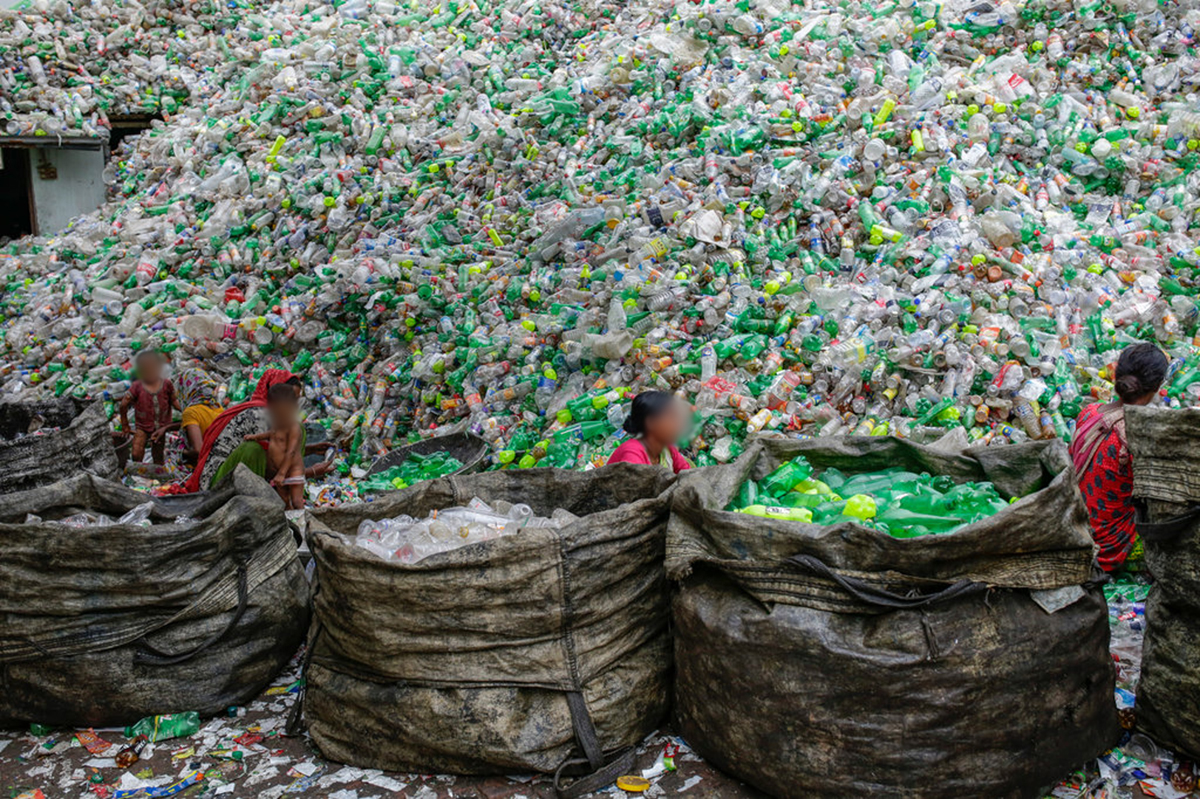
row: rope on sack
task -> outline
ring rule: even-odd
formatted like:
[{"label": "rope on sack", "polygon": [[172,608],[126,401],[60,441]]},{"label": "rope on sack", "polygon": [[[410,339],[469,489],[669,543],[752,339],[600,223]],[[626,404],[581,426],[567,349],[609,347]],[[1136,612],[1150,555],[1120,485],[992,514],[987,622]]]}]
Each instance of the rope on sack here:
[{"label": "rope on sack", "polygon": [[196,647],[189,651],[172,655],[159,650],[143,638],[138,643],[141,648],[134,656],[134,664],[166,666],[182,663],[192,659],[218,642],[235,629],[242,619],[248,604],[248,588],[247,569],[244,564],[237,568],[237,583],[238,603],[233,616],[229,622],[223,629],[218,631]]},{"label": "rope on sack", "polygon": [[898,610],[923,608],[953,599],[983,593],[988,590],[986,583],[963,579],[935,593],[912,596],[901,595],[879,588],[859,579],[839,573],[817,558],[809,555],[799,555],[790,558],[789,562],[835,582],[844,590],[862,603],[876,607]]}]

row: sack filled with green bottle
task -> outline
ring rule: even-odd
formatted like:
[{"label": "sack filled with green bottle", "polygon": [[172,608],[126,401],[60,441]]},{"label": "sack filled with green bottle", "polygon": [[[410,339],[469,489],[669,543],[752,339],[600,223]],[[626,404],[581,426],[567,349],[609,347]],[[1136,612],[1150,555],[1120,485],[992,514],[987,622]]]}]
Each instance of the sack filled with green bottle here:
[{"label": "sack filled with green bottle", "polygon": [[835,567],[911,573],[937,580],[964,576],[1000,584],[1017,584],[1032,588],[1062,584],[1064,569],[1077,584],[1089,580],[1094,546],[1066,447],[1056,441],[947,451],[890,436],[853,436],[802,440],[767,437],[754,438],[740,457],[728,464],[703,468],[683,482],[683,496],[673,507],[672,528],[682,532],[668,543],[668,560],[725,564],[762,560],[772,562],[798,555],[811,555]]},{"label": "sack filled with green bottle", "polygon": [[729,509],[754,516],[826,525],[848,522],[856,522],[900,538],[950,533],[965,525],[992,516],[1007,505],[992,482],[984,481],[958,483],[952,476],[912,471],[900,466],[849,475],[834,466],[817,471],[805,456],[799,455],[781,464],[760,480],[747,479]]},{"label": "sack filled with green bottle", "polygon": [[679,732],[697,753],[771,796],[913,796],[916,784],[923,799],[1044,796],[1044,787],[1111,748],[1121,734],[1115,706],[1108,606],[1093,580],[1094,547],[1086,510],[1062,441],[949,450],[888,436],[846,436],[811,439],[758,438],[733,463],[689,470],[677,477],[666,543],[666,575],[676,581],[672,620],[675,660],[675,717]]}]

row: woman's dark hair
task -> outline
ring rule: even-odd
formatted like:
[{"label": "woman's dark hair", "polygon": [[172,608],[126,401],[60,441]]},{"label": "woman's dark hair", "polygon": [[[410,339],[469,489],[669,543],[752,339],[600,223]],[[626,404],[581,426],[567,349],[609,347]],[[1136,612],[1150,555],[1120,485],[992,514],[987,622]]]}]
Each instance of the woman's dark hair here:
[{"label": "woman's dark hair", "polygon": [[1169,363],[1165,354],[1157,347],[1150,343],[1140,343],[1126,348],[1120,355],[1115,374],[1115,386],[1117,394],[1123,402],[1132,402],[1160,388],[1165,379]]},{"label": "woman's dark hair", "polygon": [[655,417],[668,410],[674,401],[674,397],[671,393],[660,391],[648,391],[637,395],[633,400],[631,410],[623,425],[625,431],[631,435],[643,435],[646,431],[645,425],[648,419]]}]

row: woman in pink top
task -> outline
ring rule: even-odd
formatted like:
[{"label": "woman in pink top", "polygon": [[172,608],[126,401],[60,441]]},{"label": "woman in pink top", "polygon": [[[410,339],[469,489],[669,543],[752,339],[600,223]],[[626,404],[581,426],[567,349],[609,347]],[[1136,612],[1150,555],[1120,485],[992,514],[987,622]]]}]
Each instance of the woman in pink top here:
[{"label": "woman in pink top", "polygon": [[686,432],[690,423],[690,412],[685,404],[670,393],[659,391],[650,391],[638,395],[633,401],[630,413],[624,424],[624,430],[634,437],[621,444],[609,459],[608,464],[624,462],[639,464],[658,464],[676,473],[691,468],[691,464],[680,453],[675,444]]}]

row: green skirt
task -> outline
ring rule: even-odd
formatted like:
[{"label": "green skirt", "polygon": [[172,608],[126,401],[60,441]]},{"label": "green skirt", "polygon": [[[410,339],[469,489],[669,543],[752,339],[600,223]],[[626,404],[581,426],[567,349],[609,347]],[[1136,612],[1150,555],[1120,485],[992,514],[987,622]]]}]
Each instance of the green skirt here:
[{"label": "green skirt", "polygon": [[[267,460],[266,450],[259,442],[247,441],[235,448],[229,455],[218,469],[210,484],[210,488],[216,485],[240,464],[247,466],[251,471],[260,477],[265,478],[268,465]],[[302,453],[306,445],[306,432],[302,427],[302,433],[300,445]]]}]

